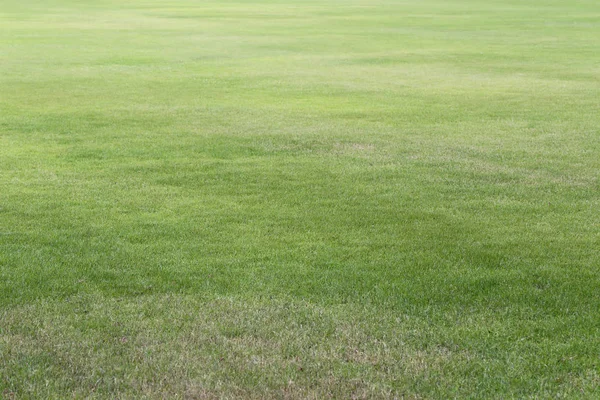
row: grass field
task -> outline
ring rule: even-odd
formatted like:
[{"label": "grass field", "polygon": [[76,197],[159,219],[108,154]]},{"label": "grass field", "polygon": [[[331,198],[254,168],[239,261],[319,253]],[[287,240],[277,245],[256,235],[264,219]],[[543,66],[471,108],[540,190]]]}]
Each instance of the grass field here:
[{"label": "grass field", "polygon": [[594,0],[398,0],[80,1],[2,0],[0,7],[0,396],[7,399],[50,398],[557,398],[600,399],[600,4]]}]

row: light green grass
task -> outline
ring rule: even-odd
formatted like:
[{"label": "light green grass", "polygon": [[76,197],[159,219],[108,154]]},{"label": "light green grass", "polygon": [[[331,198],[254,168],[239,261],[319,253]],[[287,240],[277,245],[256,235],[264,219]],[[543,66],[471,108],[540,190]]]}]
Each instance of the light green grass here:
[{"label": "light green grass", "polygon": [[7,398],[554,398],[599,398],[600,386],[600,4],[595,1],[511,0],[183,1],[61,1],[3,0],[0,6],[0,396]]}]

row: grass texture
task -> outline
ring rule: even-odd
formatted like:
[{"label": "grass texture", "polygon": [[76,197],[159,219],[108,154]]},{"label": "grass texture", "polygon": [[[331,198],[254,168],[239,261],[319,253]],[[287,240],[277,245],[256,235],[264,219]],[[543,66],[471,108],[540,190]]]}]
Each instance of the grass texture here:
[{"label": "grass texture", "polygon": [[600,398],[600,2],[589,0],[423,0],[73,1],[3,0],[0,6],[0,396],[7,399],[51,398],[408,398]]}]

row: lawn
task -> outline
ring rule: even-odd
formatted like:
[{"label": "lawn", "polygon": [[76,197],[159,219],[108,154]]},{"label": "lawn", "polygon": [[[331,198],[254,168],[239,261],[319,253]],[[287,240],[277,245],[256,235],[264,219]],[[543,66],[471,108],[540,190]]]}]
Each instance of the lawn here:
[{"label": "lawn", "polygon": [[600,3],[594,0],[207,0],[55,0],[2,0],[0,7],[0,399],[117,398],[255,398],[424,398],[600,398]]}]

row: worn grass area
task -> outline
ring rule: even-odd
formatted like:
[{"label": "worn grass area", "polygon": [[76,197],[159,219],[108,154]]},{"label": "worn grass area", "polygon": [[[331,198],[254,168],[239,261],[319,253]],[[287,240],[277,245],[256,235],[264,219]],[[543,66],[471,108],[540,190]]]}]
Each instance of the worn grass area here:
[{"label": "worn grass area", "polygon": [[[246,299],[227,296],[210,300],[180,295],[144,295],[133,298],[109,297],[97,294],[82,294],[59,301],[44,301],[12,308],[1,315],[4,324],[0,345],[4,360],[10,368],[5,383],[39,399],[72,392],[75,397],[110,397],[118,393],[125,397],[246,398],[285,397],[296,398],[364,398],[403,396],[409,398],[459,396],[492,396],[502,393],[517,397],[559,395],[574,397],[593,393],[600,381],[600,375],[594,369],[577,371],[567,351],[557,351],[556,340],[569,349],[582,348],[590,338],[571,338],[567,332],[553,332],[565,321],[527,322],[527,315],[509,328],[507,316],[481,313],[428,316],[424,313],[401,312],[354,305],[320,305],[296,299]],[[550,337],[542,339],[537,331],[545,331]],[[474,379],[482,379],[477,387],[473,385]],[[527,335],[539,336],[536,342]]]},{"label": "worn grass area", "polygon": [[0,7],[0,396],[7,398],[236,398],[515,398],[600,398],[600,79],[600,5],[595,1],[372,0],[322,1],[67,1],[3,0]]}]

